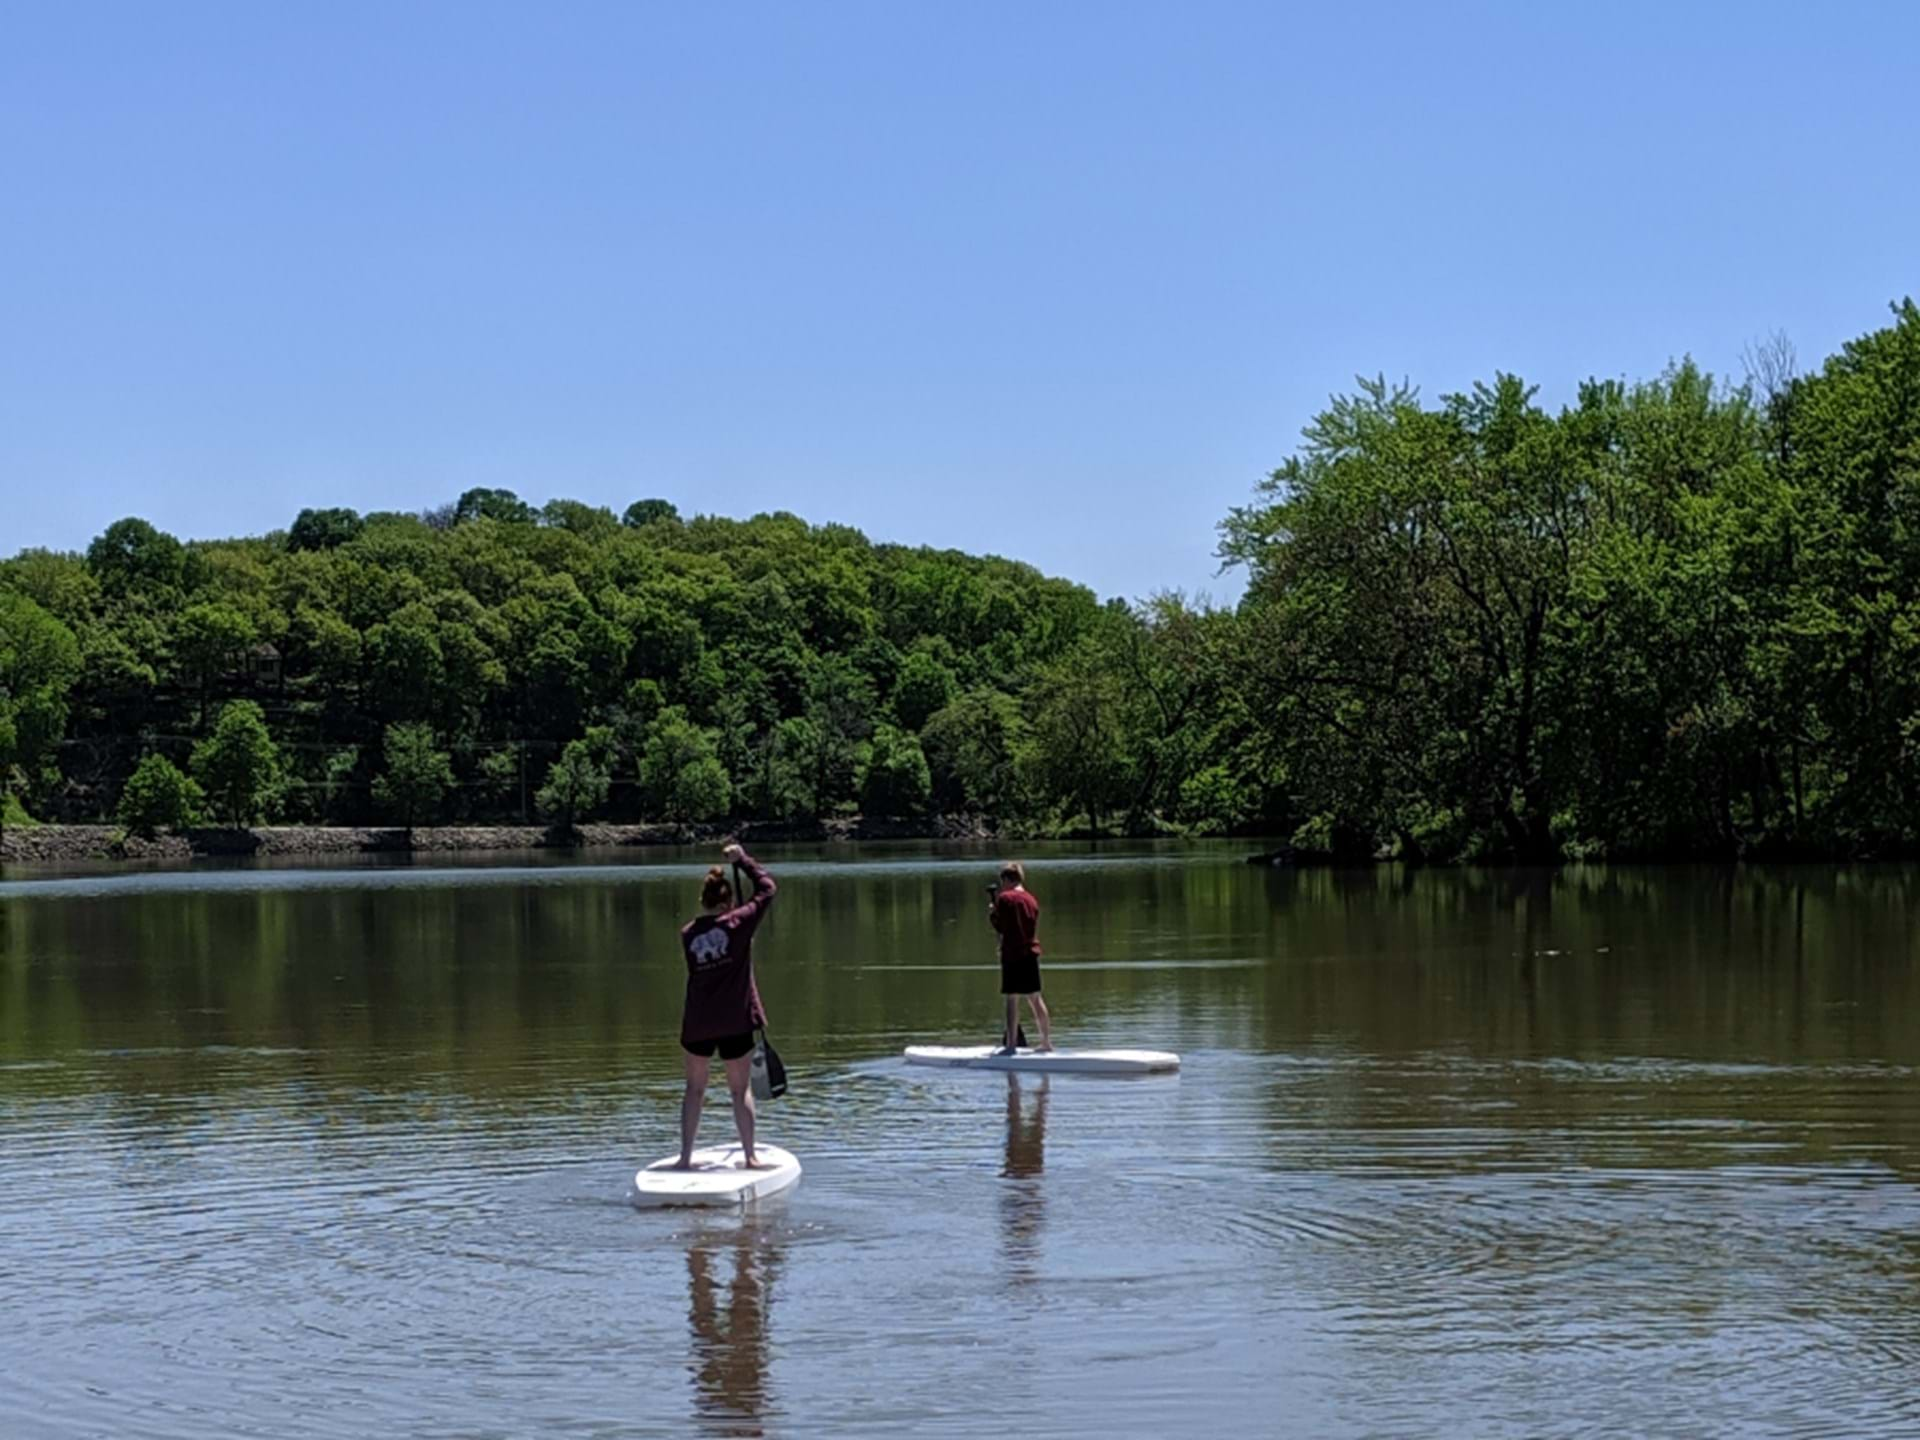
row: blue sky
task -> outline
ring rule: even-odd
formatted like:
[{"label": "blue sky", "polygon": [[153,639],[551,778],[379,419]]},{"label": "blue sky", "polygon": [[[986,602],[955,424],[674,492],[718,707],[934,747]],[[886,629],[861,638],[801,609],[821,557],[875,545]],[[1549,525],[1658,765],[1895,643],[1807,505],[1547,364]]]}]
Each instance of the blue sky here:
[{"label": "blue sky", "polygon": [[1920,114],[1911,101],[1920,12],[1909,6],[1071,4],[183,4],[11,6],[0,39],[0,549],[79,546],[129,512],[188,537],[262,532],[308,505],[417,509],[481,484],[612,505],[661,494],[690,512],[780,510],[857,525],[874,538],[1004,553],[1119,595],[1239,587],[1214,575],[1214,524],[1293,448],[1302,423],[1358,372],[1411,378],[1430,397],[1510,369],[1559,402],[1588,374],[1646,377],[1684,353],[1736,377],[1744,344],[1784,329],[1806,366],[1886,318],[1886,302],[1920,289]]}]

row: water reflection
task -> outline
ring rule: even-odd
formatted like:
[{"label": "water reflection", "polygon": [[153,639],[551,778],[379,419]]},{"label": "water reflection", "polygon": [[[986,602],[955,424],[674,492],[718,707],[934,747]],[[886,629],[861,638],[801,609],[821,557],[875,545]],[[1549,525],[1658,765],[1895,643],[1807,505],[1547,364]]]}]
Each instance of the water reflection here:
[{"label": "water reflection", "polygon": [[700,1235],[687,1250],[694,1414],[704,1434],[741,1437],[763,1435],[768,1408],[768,1317],[774,1283],[781,1259],[777,1241],[754,1226],[745,1225],[730,1234]]},{"label": "water reflection", "polygon": [[[1671,1433],[1752,1434],[1920,1434],[1920,867],[1271,872],[1196,856],[1190,864],[1059,865],[1045,873],[1051,990],[1079,1045],[1163,1044],[1187,1057],[1183,1080],[1062,1083],[1060,1115],[1040,1078],[919,1073],[898,1062],[906,1042],[978,1039],[995,972],[980,943],[976,880],[963,866],[789,865],[761,982],[789,1063],[810,1081],[781,1104],[779,1136],[821,1162],[778,1220],[692,1222],[553,1202],[621,1182],[636,1125],[670,1136],[679,1099],[685,872],[465,884],[398,871],[377,887],[215,884],[67,899],[0,887],[0,1234],[10,1293],[33,1297],[33,1325],[0,1326],[0,1440],[120,1433],[130,1413],[153,1440],[245,1433],[332,1440],[411,1432],[430,1413],[442,1434],[894,1436],[953,1432],[956,1394],[982,1431],[1175,1435],[1244,1424],[1240,1397],[1284,1389],[1294,1431],[1315,1436],[1453,1434],[1470,1412],[1476,1437]],[[663,1401],[636,1378],[635,1354],[685,1368]]]},{"label": "water reflection", "polygon": [[1007,1073],[1005,1154],[1001,1176],[1006,1182],[1000,1195],[1004,1262],[1011,1281],[1020,1286],[1038,1280],[1040,1240],[1044,1220],[1045,1198],[1043,1185],[1045,1134],[1050,1079],[1043,1075],[1032,1093],[1029,1107],[1019,1074]]}]

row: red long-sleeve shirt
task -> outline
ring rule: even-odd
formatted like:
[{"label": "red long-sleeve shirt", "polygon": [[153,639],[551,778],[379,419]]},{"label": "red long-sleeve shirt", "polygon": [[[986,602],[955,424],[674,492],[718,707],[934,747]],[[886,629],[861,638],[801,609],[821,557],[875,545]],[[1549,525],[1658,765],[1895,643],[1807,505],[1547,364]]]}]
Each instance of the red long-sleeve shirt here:
[{"label": "red long-sleeve shirt", "polygon": [[990,914],[991,922],[1000,936],[1000,951],[1003,959],[1014,960],[1040,956],[1041,952],[1036,936],[1039,907],[1036,899],[1024,888],[1001,891],[995,895]]}]

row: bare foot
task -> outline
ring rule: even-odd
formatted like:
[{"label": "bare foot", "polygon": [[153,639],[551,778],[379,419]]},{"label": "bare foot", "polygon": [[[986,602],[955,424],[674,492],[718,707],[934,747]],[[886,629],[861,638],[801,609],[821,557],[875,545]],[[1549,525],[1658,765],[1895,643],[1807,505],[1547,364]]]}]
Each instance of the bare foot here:
[{"label": "bare foot", "polygon": [[686,1171],[692,1168],[690,1157],[683,1157],[669,1168],[675,1170]]},{"label": "bare foot", "polygon": [[1050,1042],[1044,1042],[1035,1049],[1034,1053],[1039,1054],[1048,1054],[1053,1053],[1054,1048]]},{"label": "bare foot", "polygon": [[749,1170],[766,1170],[775,1168],[774,1163],[754,1158],[746,1158],[738,1162],[738,1168]]}]

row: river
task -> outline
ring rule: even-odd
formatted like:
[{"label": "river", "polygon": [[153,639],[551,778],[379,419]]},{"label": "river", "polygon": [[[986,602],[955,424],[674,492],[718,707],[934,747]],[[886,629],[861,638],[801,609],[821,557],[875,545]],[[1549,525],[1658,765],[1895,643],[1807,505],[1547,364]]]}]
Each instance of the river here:
[{"label": "river", "polygon": [[[794,1090],[763,1109],[762,1134],[802,1157],[800,1187],[748,1219],[636,1211],[625,1200],[633,1169],[676,1144],[680,923],[691,913],[705,854],[651,853],[614,865],[525,856],[483,863],[5,874],[0,884],[0,1430],[5,1437],[871,1435],[1883,1435],[1920,1433],[1920,952],[1915,868],[1264,871],[1227,846],[1034,847],[1029,857],[1059,1043],[1177,1049],[1178,1077],[1024,1079],[903,1067],[904,1044],[991,1039],[999,997],[982,896],[992,856],[906,845],[769,852],[783,889],[759,944],[761,984]],[[726,1105],[709,1102],[704,1137],[727,1138]]]}]

